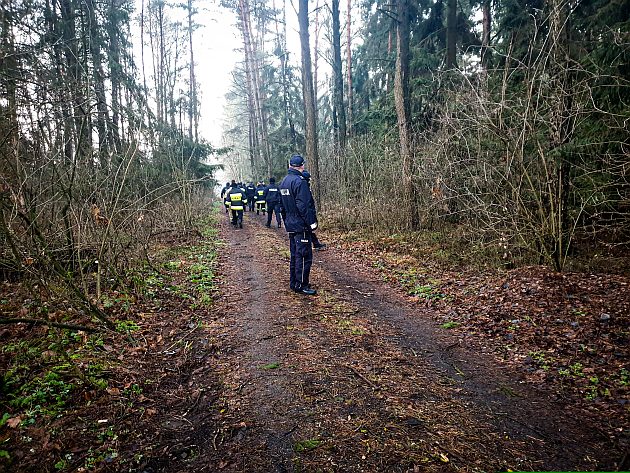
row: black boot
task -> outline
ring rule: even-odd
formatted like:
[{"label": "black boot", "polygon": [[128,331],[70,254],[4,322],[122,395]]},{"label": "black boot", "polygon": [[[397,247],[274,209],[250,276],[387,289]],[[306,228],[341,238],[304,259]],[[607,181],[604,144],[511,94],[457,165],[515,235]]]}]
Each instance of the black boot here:
[{"label": "black boot", "polygon": [[304,287],[299,289],[294,289],[295,292],[300,294],[307,295],[317,295],[317,291],[308,287]]}]

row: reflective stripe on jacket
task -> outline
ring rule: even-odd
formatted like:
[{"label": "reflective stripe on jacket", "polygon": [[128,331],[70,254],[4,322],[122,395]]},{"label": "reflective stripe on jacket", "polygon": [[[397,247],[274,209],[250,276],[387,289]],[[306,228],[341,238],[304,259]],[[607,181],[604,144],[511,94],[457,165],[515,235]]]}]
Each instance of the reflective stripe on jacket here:
[{"label": "reflective stripe on jacket", "polygon": [[229,199],[230,205],[231,210],[244,210],[243,204],[247,201],[246,197],[240,188],[234,187],[230,189],[227,195],[228,199]]}]

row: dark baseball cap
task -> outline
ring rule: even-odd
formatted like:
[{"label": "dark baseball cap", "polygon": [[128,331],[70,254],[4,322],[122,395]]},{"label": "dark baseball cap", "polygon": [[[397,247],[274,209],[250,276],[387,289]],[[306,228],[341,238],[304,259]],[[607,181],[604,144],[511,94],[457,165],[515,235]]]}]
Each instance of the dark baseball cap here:
[{"label": "dark baseball cap", "polygon": [[293,155],[290,159],[290,166],[297,167],[304,165],[305,161],[303,157],[301,155],[295,154],[297,155]]}]

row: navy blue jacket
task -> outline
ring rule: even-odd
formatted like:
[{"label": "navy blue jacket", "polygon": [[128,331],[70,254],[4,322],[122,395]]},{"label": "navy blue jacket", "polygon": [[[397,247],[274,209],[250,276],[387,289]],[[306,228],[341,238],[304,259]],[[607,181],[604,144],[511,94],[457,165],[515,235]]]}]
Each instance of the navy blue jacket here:
[{"label": "navy blue jacket", "polygon": [[266,201],[267,205],[271,205],[280,204],[281,200],[279,190],[279,186],[274,183],[269,185],[265,188],[263,196],[265,201]]},{"label": "navy blue jacket", "polygon": [[253,199],[256,193],[256,187],[252,184],[246,186],[246,193],[248,200]]},{"label": "navy blue jacket", "polygon": [[307,180],[303,177],[299,171],[289,168],[287,175],[280,184],[280,189],[282,206],[286,213],[285,224],[285,228],[287,232],[292,233],[311,231],[311,225],[317,222],[314,201]]}]

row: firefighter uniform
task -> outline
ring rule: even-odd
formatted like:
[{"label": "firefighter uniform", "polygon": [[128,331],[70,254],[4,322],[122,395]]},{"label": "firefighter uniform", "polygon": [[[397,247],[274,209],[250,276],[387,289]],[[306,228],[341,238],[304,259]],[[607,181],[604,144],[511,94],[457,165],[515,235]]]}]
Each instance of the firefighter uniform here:
[{"label": "firefighter uniform", "polygon": [[247,203],[247,199],[245,194],[241,188],[234,184],[227,193],[227,199],[229,200],[231,213],[232,213],[232,219],[231,221],[232,225],[242,228],[243,224],[243,215],[244,207]]},{"label": "firefighter uniform", "polygon": [[264,216],[266,209],[265,205],[264,194],[265,188],[264,183],[260,182],[257,187],[256,190],[256,210],[257,216],[261,210]]}]

